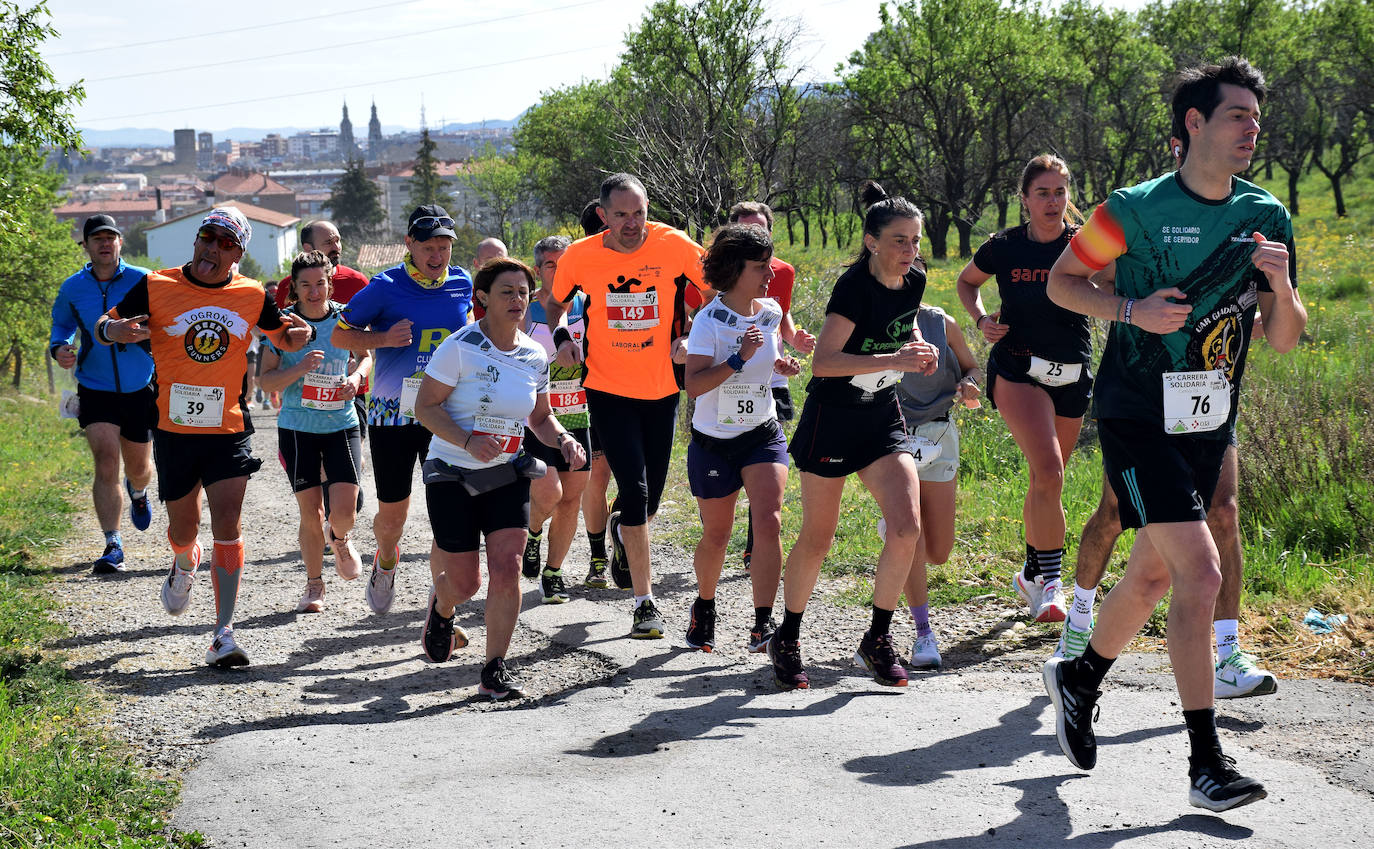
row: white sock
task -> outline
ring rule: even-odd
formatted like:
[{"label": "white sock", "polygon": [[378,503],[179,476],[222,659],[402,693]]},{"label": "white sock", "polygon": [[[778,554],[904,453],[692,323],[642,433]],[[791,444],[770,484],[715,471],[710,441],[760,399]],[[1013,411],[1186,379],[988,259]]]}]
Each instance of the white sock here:
[{"label": "white sock", "polygon": [[1068,623],[1078,631],[1085,631],[1091,629],[1093,624],[1093,611],[1096,595],[1096,588],[1085,589],[1075,583],[1073,597],[1073,602],[1068,613]]},{"label": "white sock", "polygon": [[638,608],[641,603],[645,601],[652,601],[653,599],[652,593],[642,595],[634,595],[634,607]]},{"label": "white sock", "polygon": [[1238,637],[1238,620],[1234,619],[1215,620],[1214,627],[1218,661],[1225,661],[1237,649]]}]

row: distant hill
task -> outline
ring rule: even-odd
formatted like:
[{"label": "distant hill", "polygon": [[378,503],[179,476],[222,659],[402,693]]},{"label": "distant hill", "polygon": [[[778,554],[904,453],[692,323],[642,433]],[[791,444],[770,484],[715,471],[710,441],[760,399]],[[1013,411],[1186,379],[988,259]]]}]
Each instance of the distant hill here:
[{"label": "distant hill", "polygon": [[[83,139],[88,147],[169,147],[173,145],[173,134],[171,130],[151,128],[124,128],[109,130],[82,128]],[[273,132],[287,137],[303,131],[317,130],[321,127],[276,127],[268,128],[246,127],[234,127],[222,130],[210,129],[216,142],[227,139],[256,142]],[[516,122],[514,118],[463,123],[449,122],[439,132],[455,132],[485,128],[512,128]],[[414,128],[398,125],[383,125],[384,136],[404,132],[417,132]],[[365,120],[361,125],[361,136],[366,137],[367,127]],[[355,138],[359,135],[359,124],[355,120],[354,127]],[[197,132],[206,128],[196,127]]]}]

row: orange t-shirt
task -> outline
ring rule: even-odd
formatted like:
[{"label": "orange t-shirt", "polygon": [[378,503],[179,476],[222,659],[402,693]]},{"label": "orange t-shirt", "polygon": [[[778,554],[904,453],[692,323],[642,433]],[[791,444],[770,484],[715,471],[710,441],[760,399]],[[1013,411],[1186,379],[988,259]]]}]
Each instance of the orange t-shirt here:
[{"label": "orange t-shirt", "polygon": [[268,332],[282,327],[281,314],[259,281],[237,274],[224,284],[208,285],[191,280],[182,267],[149,273],[108,314],[112,319],[146,314],[158,391],[159,429],[182,434],[242,433],[245,429],[246,417],[244,410],[248,349],[253,325]]},{"label": "orange t-shirt", "polygon": [[684,296],[688,290],[705,291],[700,260],[704,250],[681,231],[660,223],[646,222],[646,242],[630,254],[605,247],[601,233],[574,242],[560,259],[552,290],[555,297],[567,303],[579,289],[589,297],[586,312],[586,387],[623,397],[646,400],[662,399],[679,391],[671,363],[671,344],[675,335],[684,335]]}]

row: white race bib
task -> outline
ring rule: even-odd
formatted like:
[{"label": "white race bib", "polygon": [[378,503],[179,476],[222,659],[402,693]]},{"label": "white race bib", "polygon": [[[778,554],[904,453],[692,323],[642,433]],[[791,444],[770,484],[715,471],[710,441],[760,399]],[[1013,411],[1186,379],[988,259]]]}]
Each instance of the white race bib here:
[{"label": "white race bib", "polygon": [[942,454],[942,446],[925,436],[914,434],[908,434],[904,447],[905,451],[912,455],[918,469],[923,469],[927,467]]},{"label": "white race bib", "polygon": [[1082,370],[1082,363],[1061,363],[1047,360],[1032,355],[1028,372],[1031,378],[1043,386],[1056,387],[1075,383],[1079,380]]},{"label": "white race bib", "polygon": [[403,379],[399,404],[401,416],[415,418],[415,410],[414,410],[420,387],[423,381],[423,376],[413,376]]},{"label": "white race bib", "polygon": [[482,436],[494,436],[501,444],[501,454],[494,459],[498,462],[507,462],[519,451],[525,430],[524,421],[491,416],[476,416],[471,438]]},{"label": "white race bib", "polygon": [[660,324],[658,294],[656,290],[637,293],[607,293],[606,298],[606,310],[609,329],[619,331],[627,331],[651,329]]},{"label": "white race bib", "polygon": [[339,396],[346,381],[345,375],[310,372],[305,375],[301,399],[302,406],[309,409],[328,411],[345,409],[349,401]]},{"label": "white race bib", "polygon": [[902,379],[903,371],[884,371],[883,372],[871,373],[853,376],[850,380],[850,384],[869,393],[875,393],[881,389],[896,384]]},{"label": "white race bib", "polygon": [[173,383],[169,397],[169,419],[176,424],[192,427],[219,428],[222,424],[225,392],[223,387],[212,387]]},{"label": "white race bib", "polygon": [[1163,387],[1164,428],[1167,433],[1178,434],[1212,431],[1224,425],[1229,417],[1231,409],[1231,387],[1225,373],[1219,370],[1204,370],[1200,371],[1167,372],[1162,375]]},{"label": "white race bib", "polygon": [[717,423],[721,425],[741,426],[739,425],[756,426],[771,418],[771,390],[767,384],[745,383],[728,380],[719,386],[718,396]]},{"label": "white race bib", "polygon": [[555,415],[586,413],[587,409],[586,391],[578,379],[550,381],[548,393],[552,410]]}]

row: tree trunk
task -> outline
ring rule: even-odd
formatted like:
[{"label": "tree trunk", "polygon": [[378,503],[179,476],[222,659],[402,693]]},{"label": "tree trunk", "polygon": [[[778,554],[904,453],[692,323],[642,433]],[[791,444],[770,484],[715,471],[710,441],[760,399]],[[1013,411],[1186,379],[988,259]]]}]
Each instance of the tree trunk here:
[{"label": "tree trunk", "polygon": [[794,231],[794,215],[793,211],[789,209],[786,213],[787,227],[787,234],[789,247],[794,246],[796,241]]},{"label": "tree trunk", "polygon": [[949,218],[943,214],[933,214],[928,220],[929,226],[927,235],[930,239],[933,259],[946,260],[948,253],[948,238]]},{"label": "tree trunk", "polygon": [[1338,174],[1327,175],[1332,187],[1335,204],[1336,213],[1339,219],[1347,216],[1347,212],[1344,201],[1342,186],[1342,176]]},{"label": "tree trunk", "polygon": [[998,218],[998,222],[997,227],[998,231],[1006,229],[1008,225],[1008,210],[1009,204],[1006,199],[1002,199],[997,202]]},{"label": "tree trunk", "polygon": [[958,233],[960,257],[966,259],[972,257],[971,238],[971,234],[973,227],[973,223],[957,217],[953,220]]},{"label": "tree trunk", "polygon": [[1267,182],[1273,180],[1273,160],[1267,160],[1264,167],[1265,179]]},{"label": "tree trunk", "polygon": [[48,389],[50,395],[56,394],[54,364],[54,359],[50,356],[45,356],[44,359],[46,367]]},{"label": "tree trunk", "polygon": [[1299,198],[1298,185],[1300,174],[1300,169],[1295,169],[1287,171],[1288,196],[1288,208],[1291,215],[1295,217],[1299,215]]},{"label": "tree trunk", "polygon": [[15,364],[13,382],[13,387],[17,390],[21,387],[23,363],[22,351],[16,342],[12,349]]},{"label": "tree trunk", "polygon": [[803,231],[803,246],[805,249],[809,249],[811,243],[810,236],[809,216],[805,214],[801,215],[801,220]]},{"label": "tree trunk", "polygon": [[818,217],[817,223],[821,233],[822,246],[822,250],[826,249],[828,242],[828,230],[826,226],[824,213],[821,213]]}]

